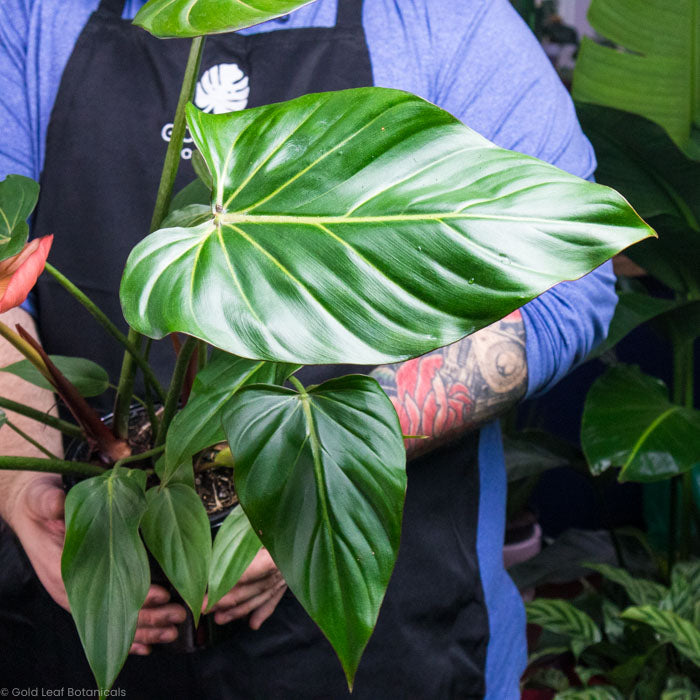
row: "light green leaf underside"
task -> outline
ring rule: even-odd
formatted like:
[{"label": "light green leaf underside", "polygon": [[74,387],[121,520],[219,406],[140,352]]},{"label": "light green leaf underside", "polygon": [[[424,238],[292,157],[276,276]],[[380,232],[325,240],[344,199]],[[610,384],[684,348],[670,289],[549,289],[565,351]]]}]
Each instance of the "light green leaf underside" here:
[{"label": "light green leaf underside", "polygon": [[[581,437],[582,447],[592,472],[599,473],[612,466],[622,467],[619,479],[644,482],[664,479],[692,468],[700,454],[700,411],[676,405],[669,401],[666,389],[659,381],[643,373],[636,367],[617,365],[597,380],[589,391],[584,408]],[[616,430],[609,430],[612,424]]]},{"label": "light green leaf underside", "polygon": [[225,0],[150,0],[139,10],[133,22],[158,37],[191,37],[236,31],[286,14],[313,1],[310,0]]},{"label": "light green leaf underside", "polygon": [[161,487],[152,487],[147,493],[147,509],[141,523],[141,529],[147,546],[158,562],[169,580],[180,594],[191,610],[196,624],[199,618],[207,584],[211,553],[211,530],[206,511],[197,493],[193,488],[181,483],[176,483]]},{"label": "light green leaf underside", "polygon": [[589,21],[599,33],[625,49],[621,51],[595,43],[591,38],[584,38],[578,57],[573,86],[573,95],[578,100],[604,105],[641,115],[663,126],[676,144],[691,158],[698,159],[700,155],[700,14],[697,0],[680,0],[670,3],[665,0],[647,0],[643,3],[632,0],[594,0],[589,11]]},{"label": "light green leaf underside", "polygon": [[606,188],[582,180],[535,159],[495,147],[442,110],[414,96],[394,90],[367,88],[306,96],[293,101],[226,115],[206,115],[192,108],[188,113],[191,132],[214,177],[214,203],[221,213],[212,221],[194,227],[162,230],[146,238],[129,256],[120,295],[127,320],[139,331],[154,337],[181,330],[243,357],[309,364],[349,362],[372,365],[405,359],[442,346],[495,321],[561,280],[578,278],[621,249],[651,233],[620,196]]},{"label": "light green leaf underside", "polygon": [[214,606],[238,581],[248,566],[262,546],[258,537],[252,528],[242,508],[236,506],[225,519],[215,537],[209,577],[209,588],[207,596],[207,608]]},{"label": "light green leaf underside", "polygon": [[8,175],[4,180],[0,181],[0,261],[15,255],[21,251],[27,241],[29,230],[26,220],[33,210],[37,202],[39,193],[39,185],[32,179],[18,175]]},{"label": "light green leaf underside", "polygon": [[72,614],[89,663],[100,688],[107,689],[111,687],[126,658],[135,633],[138,613],[145,599],[150,581],[150,573],[146,552],[138,532],[139,523],[146,508],[145,489],[146,472],[117,468],[104,475],[80,482],[69,491],[65,502],[66,536],[62,559],[62,574]]},{"label": "light green leaf underside", "polygon": [[271,554],[293,593],[331,642],[351,683],[363,650],[374,627],[398,550],[405,485],[405,454],[396,412],[378,384],[367,376],[351,375],[325,382],[302,395],[285,388],[258,385],[244,388],[237,394],[224,417],[224,426],[235,460],[237,494],[257,535]]}]

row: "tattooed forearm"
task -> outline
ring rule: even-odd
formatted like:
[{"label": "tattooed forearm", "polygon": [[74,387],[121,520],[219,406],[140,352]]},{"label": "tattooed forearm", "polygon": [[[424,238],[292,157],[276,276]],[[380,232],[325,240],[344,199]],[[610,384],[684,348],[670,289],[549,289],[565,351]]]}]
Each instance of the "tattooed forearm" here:
[{"label": "tattooed forearm", "polygon": [[504,412],[518,401],[525,393],[527,385],[527,373],[524,326],[520,312],[516,311],[498,322],[462,340],[418,358],[402,363],[378,367],[372,374],[389,396],[397,411],[404,435],[425,435],[429,438],[407,440],[406,446],[409,457],[428,451],[457,437],[466,431],[477,428]]}]

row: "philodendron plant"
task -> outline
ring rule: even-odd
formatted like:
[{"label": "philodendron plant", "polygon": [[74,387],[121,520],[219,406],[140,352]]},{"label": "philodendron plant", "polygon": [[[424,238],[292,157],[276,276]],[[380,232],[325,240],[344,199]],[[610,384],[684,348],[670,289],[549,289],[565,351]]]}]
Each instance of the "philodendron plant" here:
[{"label": "philodendron plant", "polygon": [[[293,374],[301,365],[324,363],[381,364],[411,358],[457,340],[503,317],[561,280],[579,278],[631,243],[653,234],[621,196],[533,158],[497,148],[444,111],[413,95],[391,89],[367,88],[305,96],[291,101],[222,115],[205,114],[189,106],[205,35],[235,30],[287,13],[304,3],[278,0],[258,1],[257,8],[231,0],[151,0],[134,21],[156,36],[194,37],[154,213],[152,232],[130,253],[119,292],[130,333],[125,338],[92,302],[48,263],[45,270],[81,301],[127,350],[110,429],[96,419],[70,378],[84,385],[100,368],[64,358],[50,358],[23,333],[2,326],[2,333],[32,362],[9,368],[37,382],[48,381],[70,408],[79,425],[40,415],[3,399],[1,405],[49,422],[70,434],[83,433],[93,452],[84,462],[0,457],[0,466],[87,474],[67,495],[63,577],[76,625],[100,688],[110,688],[126,658],[149,583],[148,547],[197,619],[206,591],[210,607],[235,583],[262,543],[267,548],[294,594],[335,648],[350,685],[374,626],[397,554],[406,481],[403,436],[391,402],[372,378],[353,374],[305,388]],[[212,544],[207,516],[193,486],[192,456],[226,439],[231,450],[240,508],[233,509]],[[0,184],[5,257],[21,251],[28,234],[24,222],[36,197],[34,182],[14,176]],[[168,334],[185,333],[168,389],[161,389],[140,350],[142,334],[157,339]],[[143,372],[154,441],[136,456],[125,427],[135,371]],[[198,181],[175,199],[184,207],[168,212],[186,119],[197,149]],[[177,406],[192,363],[200,367],[185,406]],[[11,285],[19,285],[18,259],[10,258]],[[160,393],[165,406],[158,415],[152,405]],[[206,191],[206,203],[197,203],[195,193]]]}]

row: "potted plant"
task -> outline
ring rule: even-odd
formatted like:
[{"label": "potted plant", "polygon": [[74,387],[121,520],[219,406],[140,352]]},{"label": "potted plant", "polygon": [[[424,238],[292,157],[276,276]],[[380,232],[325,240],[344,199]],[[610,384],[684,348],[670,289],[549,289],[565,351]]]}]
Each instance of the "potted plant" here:
[{"label": "potted plant", "polygon": [[[130,332],[126,338],[81,290],[48,263],[45,269],[100,321],[126,352],[110,428],[96,417],[68,375],[83,380],[89,366],[47,356],[21,329],[0,328],[1,334],[23,353],[39,375],[28,373],[26,364],[13,370],[54,387],[78,425],[4,404],[87,440],[92,456],[83,460],[0,458],[1,468],[79,473],[89,477],[72,488],[66,500],[66,534],[62,570],[73,616],[100,689],[112,686],[128,652],[149,582],[147,546],[197,619],[206,591],[210,607],[233,585],[262,543],[268,549],[292,591],[335,648],[350,685],[376,619],[398,550],[405,485],[405,454],[399,422],[390,400],[370,376],[350,375],[305,388],[293,374],[301,365],[325,363],[382,364],[416,356],[459,339],[499,319],[561,280],[580,277],[632,242],[653,234],[618,193],[562,172],[538,160],[495,147],[442,110],[413,95],[394,90],[367,88],[304,96],[287,102],[221,115],[205,114],[189,105],[206,34],[233,31],[286,13],[304,3],[279,0],[258,11],[241,3],[198,0],[195,13],[182,14],[179,3],[150,0],[134,21],[158,37],[194,37],[155,206],[151,233],[130,253],[119,292]],[[27,244],[25,219],[36,199],[36,185],[25,178],[9,177],[0,186],[9,304],[15,304],[31,286],[50,242]],[[228,443],[241,507],[231,512],[212,543],[206,512],[193,486],[192,457],[225,439]],[[142,335],[155,338],[184,332],[170,383],[161,388],[141,348]],[[180,208],[168,213],[186,122],[199,153],[200,181],[178,197]],[[151,422],[151,441],[136,450],[127,425],[136,371],[145,377],[144,405]],[[199,369],[184,407],[180,405],[194,368]],[[208,201],[198,204],[196,193],[204,191]]]}]

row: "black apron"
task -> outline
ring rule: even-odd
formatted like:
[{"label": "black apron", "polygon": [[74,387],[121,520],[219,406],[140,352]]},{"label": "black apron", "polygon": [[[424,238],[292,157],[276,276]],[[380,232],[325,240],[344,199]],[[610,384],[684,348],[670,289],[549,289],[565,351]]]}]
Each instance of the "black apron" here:
[{"label": "black apron", "polygon": [[[190,42],[157,40],[121,18],[122,0],[103,0],[81,34],[65,69],[49,126],[41,195],[33,230],[38,234],[55,233],[51,262],[89,294],[123,328],[117,293],[122,268],[130,250],[147,232],[168,134]],[[402,698],[437,699],[483,696],[488,623],[475,554],[479,487],[476,435],[468,435],[459,443],[408,464],[408,489],[400,553],[376,629],[359,667],[352,698],[376,700]],[[231,635],[214,648],[177,658],[158,650],[148,659],[130,657],[115,686],[127,689],[127,698],[348,698],[344,676],[334,651],[289,591],[257,633],[244,620],[230,625]],[[372,85],[371,65],[362,23],[362,0],[339,0],[336,27],[280,30],[254,35],[221,35],[207,38],[201,70],[209,79],[198,106],[217,104],[215,81],[235,80],[239,102],[252,107],[315,92]],[[118,376],[120,354],[111,339],[46,275],[38,288],[39,323],[44,346],[52,353],[90,357]],[[40,614],[49,614],[61,644],[39,643],[48,656],[41,664],[51,686],[92,684],[68,615],[45,600]],[[308,384],[345,373],[349,367],[305,367],[300,378]],[[161,375],[173,364],[172,348],[165,342],[155,345],[153,353]],[[176,189],[194,179],[186,142]],[[147,677],[149,667],[155,671],[154,680]]]}]

